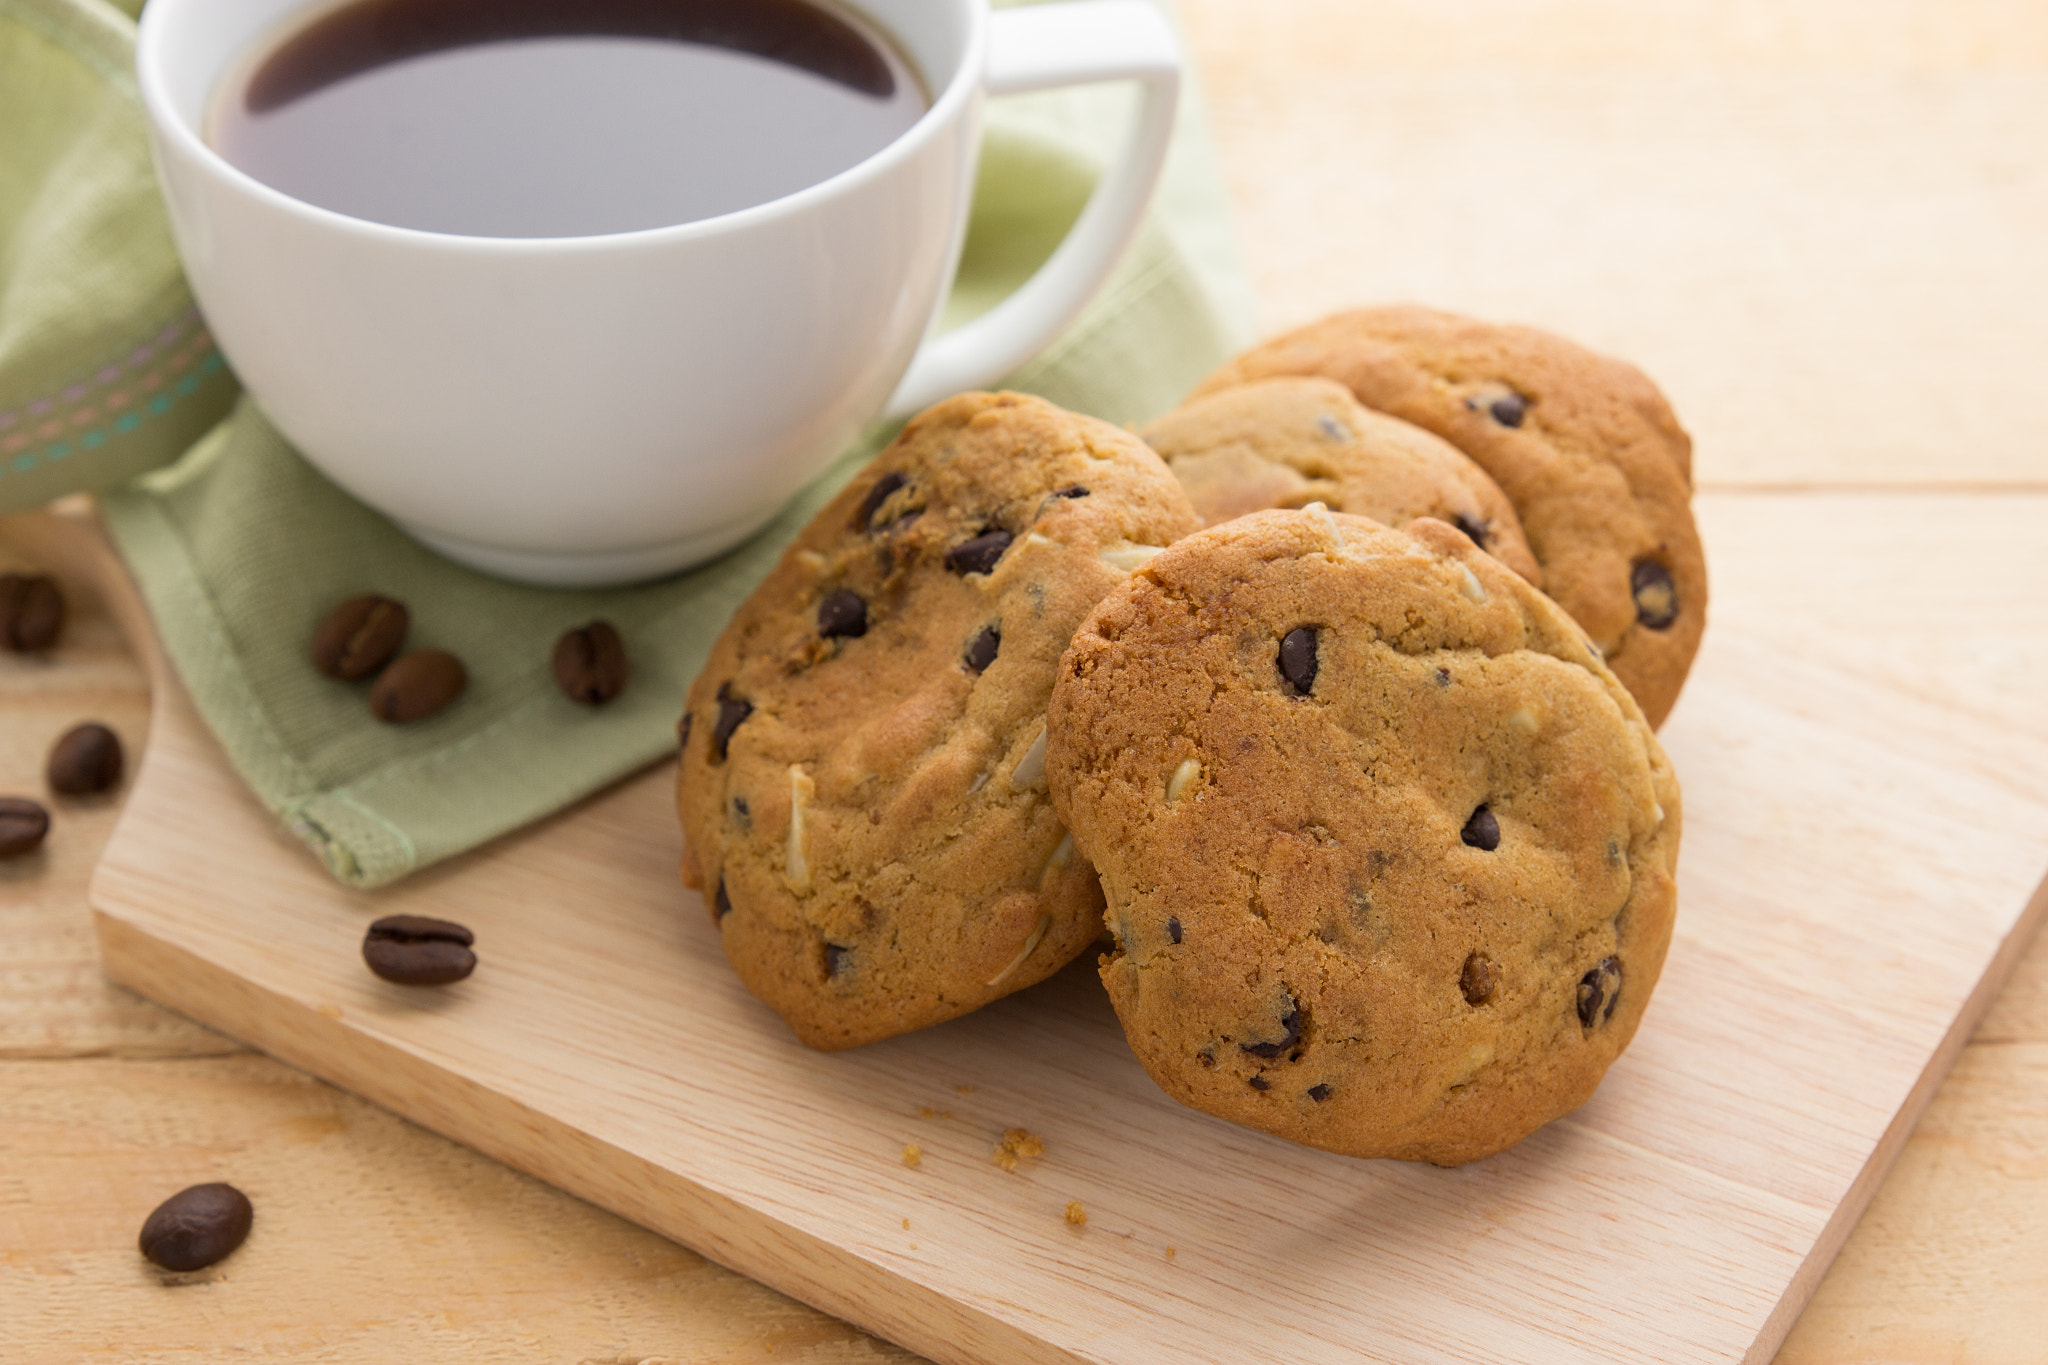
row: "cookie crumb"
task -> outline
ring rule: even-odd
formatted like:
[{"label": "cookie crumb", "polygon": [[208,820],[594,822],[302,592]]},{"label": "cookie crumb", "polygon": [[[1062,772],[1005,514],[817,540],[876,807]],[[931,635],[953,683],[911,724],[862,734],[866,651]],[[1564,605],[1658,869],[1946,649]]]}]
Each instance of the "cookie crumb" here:
[{"label": "cookie crumb", "polygon": [[910,1230],[910,1221],[907,1217],[902,1220],[902,1226],[905,1231]]},{"label": "cookie crumb", "polygon": [[956,1085],[954,1088],[957,1093],[963,1095],[973,1094],[976,1088],[971,1082],[970,1084]]},{"label": "cookie crumb", "polygon": [[1077,1226],[1085,1226],[1087,1222],[1087,1216],[1085,1210],[1079,1201],[1069,1201],[1065,1207],[1064,1217],[1067,1223]]},{"label": "cookie crumb", "polygon": [[1020,1159],[1042,1156],[1045,1149],[1041,1139],[1022,1128],[1013,1128],[1006,1131],[992,1151],[992,1161],[1007,1171],[1016,1171]]},{"label": "cookie crumb", "polygon": [[1177,1253],[1176,1248],[1172,1246],[1165,1247],[1164,1255],[1166,1259],[1171,1260],[1175,1259]]},{"label": "cookie crumb", "polygon": [[[920,1166],[922,1157],[921,1148],[916,1144],[906,1144],[902,1150],[902,1162],[907,1168],[915,1169]],[[908,1226],[907,1219],[904,1226]]]},{"label": "cookie crumb", "polygon": [[954,1117],[951,1111],[935,1109],[929,1106],[919,1106],[919,1117],[923,1119],[950,1119]]}]

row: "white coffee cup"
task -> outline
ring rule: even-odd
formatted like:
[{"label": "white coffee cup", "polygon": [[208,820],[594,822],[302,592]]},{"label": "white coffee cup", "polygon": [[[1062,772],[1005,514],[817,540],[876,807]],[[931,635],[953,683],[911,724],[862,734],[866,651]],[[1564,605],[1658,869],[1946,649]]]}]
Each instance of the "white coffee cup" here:
[{"label": "white coffee cup", "polygon": [[[933,104],[906,134],[855,167],[778,200],[699,222],[603,236],[539,239],[462,237],[366,222],[294,199],[237,170],[204,142],[204,114],[220,80],[309,0],[151,0],[140,21],[137,70],[176,243],[206,322],[242,383],[281,432],[331,479],[439,552],[491,574],[556,586],[643,580],[708,558],[747,538],[879,415],[907,415],[951,393],[992,383],[1052,340],[1103,283],[1137,227],[1165,155],[1178,96],[1180,55],[1172,30],[1148,0],[1094,0],[988,12],[985,0],[844,0],[893,36],[923,75]],[[960,258],[977,161],[984,96],[1111,80],[1138,80],[1144,95],[1132,132],[1065,241],[1024,286],[986,315],[927,339]]]}]

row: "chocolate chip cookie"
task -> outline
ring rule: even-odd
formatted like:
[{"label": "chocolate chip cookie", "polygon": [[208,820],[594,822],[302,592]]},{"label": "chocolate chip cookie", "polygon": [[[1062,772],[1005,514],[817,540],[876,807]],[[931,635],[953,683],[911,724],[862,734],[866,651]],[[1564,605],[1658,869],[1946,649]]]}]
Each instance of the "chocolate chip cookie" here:
[{"label": "chocolate chip cookie", "polygon": [[1278,375],[1320,375],[1343,383],[1365,406],[1406,420],[1450,441],[1485,469],[1511,500],[1542,570],[1544,589],[1583,625],[1654,725],[1661,724],[1676,701],[1704,630],[1707,595],[1705,564],[1691,513],[1690,441],[1656,386],[1634,367],[1533,328],[1491,324],[1418,307],[1396,306],[1343,312],[1259,345],[1202,381],[1197,396]]},{"label": "chocolate chip cookie", "polygon": [[1487,474],[1455,447],[1412,424],[1363,407],[1336,381],[1311,377],[1287,377],[1253,382],[1197,397],[1142,429],[1140,434],[1168,463],[1207,526],[1258,510],[1305,507],[1312,501],[1399,527],[1423,515],[1449,523],[1539,587],[1542,577],[1509,500]]},{"label": "chocolate chip cookie", "polygon": [[1493,1154],[1584,1101],[1637,1028],[1671,935],[1681,811],[1675,775],[1637,705],[1561,609],[1445,523],[1422,518],[1406,532],[1314,507],[1257,513],[1204,530],[1163,551],[1095,608],[1066,651],[1051,703],[1047,762],[1055,808],[1101,873],[1115,942],[1100,971],[1135,1053],[1156,1082],[1184,1104],[1306,1144],[1352,1155],[1459,1164]]},{"label": "chocolate chip cookie", "polygon": [[1129,433],[1022,394],[963,394],[923,413],[810,523],[728,625],[687,697],[678,803],[693,866],[732,962],[747,986],[815,1048],[849,1047],[946,1020],[1044,978],[1095,940],[1102,929],[1099,881],[1055,815],[1047,795],[1045,710],[1060,653],[1092,605],[1155,552],[1198,525],[1184,494],[1156,455]]}]

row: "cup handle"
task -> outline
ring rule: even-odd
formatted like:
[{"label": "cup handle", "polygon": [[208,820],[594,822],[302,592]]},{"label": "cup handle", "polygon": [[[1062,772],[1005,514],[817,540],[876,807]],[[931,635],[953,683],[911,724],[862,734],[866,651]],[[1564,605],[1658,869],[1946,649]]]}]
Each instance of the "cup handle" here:
[{"label": "cup handle", "polygon": [[1063,242],[1023,285],[988,312],[922,345],[886,407],[890,419],[904,418],[951,394],[985,385],[1023,363],[1067,327],[1106,280],[1138,228],[1168,151],[1179,97],[1182,60],[1178,39],[1152,0],[1075,0],[992,12],[984,90],[991,96],[1114,80],[1139,80],[1144,97],[1131,136],[1100,179]]}]

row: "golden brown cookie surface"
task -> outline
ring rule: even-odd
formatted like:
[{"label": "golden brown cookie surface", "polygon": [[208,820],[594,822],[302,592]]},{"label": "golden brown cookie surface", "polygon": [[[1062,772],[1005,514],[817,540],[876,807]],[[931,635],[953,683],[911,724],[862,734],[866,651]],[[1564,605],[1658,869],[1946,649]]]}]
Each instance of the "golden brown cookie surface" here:
[{"label": "golden brown cookie surface", "polygon": [[1159,555],[1094,609],[1064,656],[1050,711],[1048,762],[1055,805],[1101,873],[1117,945],[1100,970],[1136,1055],[1163,1089],[1195,1108],[1331,1151],[1456,1164],[1494,1153],[1584,1101],[1636,1029],[1670,941],[1680,816],[1677,780],[1637,706],[1559,608],[1447,525],[1424,519],[1409,533],[1314,509],[1258,513],[1197,533]]},{"label": "golden brown cookie surface", "polygon": [[1044,775],[1044,713],[1059,655],[1086,612],[1152,551],[1195,528],[1185,497],[1157,457],[1130,434],[1022,394],[965,394],[928,410],[816,517],[731,621],[689,694],[678,803],[689,847],[729,957],[745,983],[813,1047],[847,1047],[940,1022],[1044,978],[1100,934],[1100,886],[1051,810]]},{"label": "golden brown cookie surface", "polygon": [[1312,502],[1400,527],[1423,515],[1452,524],[1525,578],[1541,587],[1541,574],[1509,500],[1478,465],[1442,439],[1407,422],[1364,407],[1338,382],[1318,377],[1284,377],[1250,382],[1197,397],[1143,428],[1139,434],[1168,462],[1206,526],[1259,510],[1304,507]]},{"label": "golden brown cookie surface", "polygon": [[1491,324],[1410,305],[1339,313],[1255,347],[1201,382],[1195,396],[1278,375],[1319,375],[1341,382],[1367,407],[1402,418],[1451,442],[1487,471],[1513,504],[1544,576],[1544,589],[1584,626],[1656,726],[1673,707],[1704,631],[1707,595],[1706,567],[1691,513],[1690,442],[1656,387],[1636,368],[1534,328]]}]

